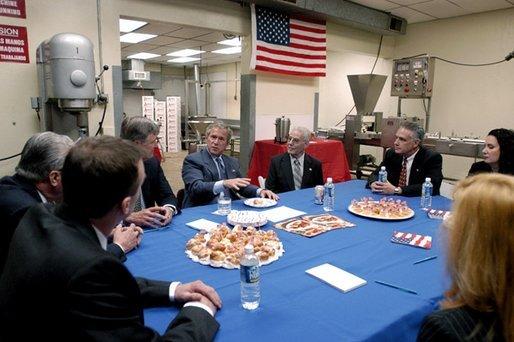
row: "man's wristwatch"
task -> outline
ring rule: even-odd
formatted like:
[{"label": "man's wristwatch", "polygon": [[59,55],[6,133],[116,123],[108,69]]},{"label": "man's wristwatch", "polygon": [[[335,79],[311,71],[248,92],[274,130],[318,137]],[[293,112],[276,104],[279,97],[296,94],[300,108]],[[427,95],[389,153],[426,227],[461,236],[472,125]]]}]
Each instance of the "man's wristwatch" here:
[{"label": "man's wristwatch", "polygon": [[395,187],[394,190],[394,194],[396,195],[400,195],[402,193],[402,189],[399,187]]}]

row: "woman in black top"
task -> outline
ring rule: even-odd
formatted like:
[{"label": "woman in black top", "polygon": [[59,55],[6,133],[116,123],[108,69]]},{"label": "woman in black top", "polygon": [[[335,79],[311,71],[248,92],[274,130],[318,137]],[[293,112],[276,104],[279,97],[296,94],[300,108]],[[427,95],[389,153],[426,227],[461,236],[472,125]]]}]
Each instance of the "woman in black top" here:
[{"label": "woman in black top", "polygon": [[503,128],[493,129],[485,139],[485,146],[483,150],[484,161],[473,163],[468,173],[468,176],[485,172],[498,172],[500,173],[514,175],[514,131]]}]

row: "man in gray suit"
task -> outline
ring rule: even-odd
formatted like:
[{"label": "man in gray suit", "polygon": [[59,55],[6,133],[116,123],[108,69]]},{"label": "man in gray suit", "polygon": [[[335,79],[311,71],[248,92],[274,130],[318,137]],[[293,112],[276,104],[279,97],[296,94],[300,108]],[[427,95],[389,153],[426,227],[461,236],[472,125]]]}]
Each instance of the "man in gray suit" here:
[{"label": "man in gray suit", "polygon": [[221,121],[217,121],[208,126],[206,130],[207,148],[189,155],[184,160],[182,171],[182,176],[185,186],[184,208],[208,204],[216,202],[217,196],[222,192],[228,197],[235,199],[239,199],[239,195],[243,197],[267,197],[275,200],[279,197],[269,190],[261,189],[254,185],[250,184],[250,179],[242,177],[238,160],[234,158],[224,155],[223,153],[229,142],[232,134],[231,129]]}]

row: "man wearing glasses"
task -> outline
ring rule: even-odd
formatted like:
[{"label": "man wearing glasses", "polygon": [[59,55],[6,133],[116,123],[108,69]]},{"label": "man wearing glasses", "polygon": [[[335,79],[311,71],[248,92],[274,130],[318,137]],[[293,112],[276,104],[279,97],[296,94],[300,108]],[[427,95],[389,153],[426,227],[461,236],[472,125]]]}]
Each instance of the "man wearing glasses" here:
[{"label": "man wearing glasses", "polygon": [[145,117],[132,117],[124,119],[121,130],[121,138],[132,141],[141,147],[145,153],[144,165],[146,177],[141,187],[139,196],[136,202],[134,212],[125,219],[126,222],[132,223],[144,227],[162,227],[167,225],[171,222],[173,215],[178,214],[178,201],[165,177],[161,166],[158,160],[153,155],[154,149],[158,143],[159,126],[153,121]]},{"label": "man wearing glasses", "polygon": [[323,179],[322,166],[321,162],[305,153],[305,149],[308,145],[310,140],[310,131],[303,127],[294,127],[290,133],[287,144],[287,152],[272,158],[266,182],[266,188],[277,193],[313,187],[317,185],[323,185]]}]

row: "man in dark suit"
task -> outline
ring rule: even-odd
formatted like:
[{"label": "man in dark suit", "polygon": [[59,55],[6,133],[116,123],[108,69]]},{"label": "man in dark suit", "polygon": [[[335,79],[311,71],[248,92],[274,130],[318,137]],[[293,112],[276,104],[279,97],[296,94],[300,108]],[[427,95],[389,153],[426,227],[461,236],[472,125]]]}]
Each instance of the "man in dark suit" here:
[{"label": "man in dark suit", "polygon": [[[51,132],[44,132],[33,135],[25,144],[18,164],[15,175],[3,177],[0,181],[0,219],[2,223],[0,243],[0,274],[3,268],[6,259],[10,241],[18,224],[25,213],[29,208],[39,203],[53,203],[62,201],[61,169],[68,150],[73,146],[73,142],[69,137]],[[140,243],[139,231],[135,229],[121,228],[114,230],[114,243],[108,244],[108,250],[123,261],[127,260],[125,255]]]},{"label": "man in dark suit", "polygon": [[[389,149],[386,153],[383,161],[375,171],[370,175],[366,187],[370,188],[375,192],[379,192],[385,194],[393,194],[407,196],[421,196],[421,189],[426,177],[430,177],[433,185],[433,194],[438,195],[443,177],[442,170],[442,158],[440,154],[424,147],[421,144],[424,137],[424,129],[412,122],[404,122],[397,131],[393,149]],[[388,174],[388,181],[384,183],[377,181],[379,169],[384,165]]]},{"label": "man in dark suit", "polygon": [[153,121],[145,117],[131,117],[124,120],[122,124],[121,137],[131,141],[139,145],[145,152],[144,162],[146,177],[141,189],[142,197],[137,201],[135,210],[125,221],[147,227],[160,227],[168,225],[171,221],[173,216],[179,213],[179,209],[178,201],[171,188],[165,176],[159,161],[153,155],[154,149],[158,143],[159,126]]},{"label": "man in dark suit", "polygon": [[[11,244],[6,265],[0,281],[0,318],[2,325],[0,340],[5,341],[23,340],[76,341],[138,341],[175,340],[208,341],[212,340],[219,326],[213,316],[221,306],[221,301],[215,290],[200,281],[184,284],[134,278],[121,262],[105,251],[108,237],[115,225],[129,215],[134,205],[145,176],[141,153],[133,143],[109,136],[81,139],[70,151],[62,168],[63,203],[53,208],[42,204],[29,209],[17,228]],[[144,307],[168,305],[186,303],[162,336],[144,325],[143,312]]]},{"label": "man in dark suit", "polygon": [[239,196],[246,197],[254,197],[258,196],[271,198],[275,200],[279,198],[271,191],[259,188],[251,184],[249,178],[243,178],[240,171],[239,163],[236,159],[223,154],[230,140],[232,132],[230,128],[220,121],[217,121],[207,127],[206,132],[207,148],[191,154],[186,157],[183,164],[182,172],[182,176],[185,186],[185,194],[183,207],[190,207],[208,204],[216,202],[217,196],[222,192],[228,197],[238,200]]},{"label": "man in dark suit", "polygon": [[287,146],[287,153],[276,156],[272,158],[266,182],[266,188],[276,193],[278,193],[306,188],[310,188],[319,185],[323,185],[323,179],[322,166],[321,162],[305,153],[305,149],[308,145],[310,140],[310,131],[303,127],[296,127],[290,131]]}]

